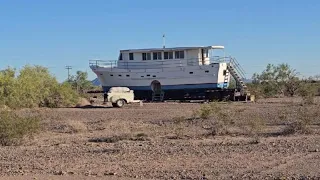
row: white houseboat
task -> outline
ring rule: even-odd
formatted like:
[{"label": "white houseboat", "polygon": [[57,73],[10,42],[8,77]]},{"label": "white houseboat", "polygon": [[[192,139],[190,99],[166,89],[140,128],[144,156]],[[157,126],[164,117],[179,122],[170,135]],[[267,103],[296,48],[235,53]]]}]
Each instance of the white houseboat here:
[{"label": "white houseboat", "polygon": [[230,70],[231,64],[236,59],[229,57],[221,57],[213,56],[216,50],[224,50],[224,46],[204,46],[200,47],[184,47],[164,48],[138,49],[120,50],[118,60],[112,61],[90,60],[90,67],[97,76],[105,92],[107,92],[111,87],[124,86],[134,90],[136,96],[141,99],[150,99],[151,93],[160,90],[165,92],[165,97],[176,96],[179,94],[182,96],[191,92],[198,92],[202,90],[215,89],[222,89],[228,87],[231,75],[236,75],[236,80],[237,78],[242,85],[240,73],[236,72],[237,63]]}]

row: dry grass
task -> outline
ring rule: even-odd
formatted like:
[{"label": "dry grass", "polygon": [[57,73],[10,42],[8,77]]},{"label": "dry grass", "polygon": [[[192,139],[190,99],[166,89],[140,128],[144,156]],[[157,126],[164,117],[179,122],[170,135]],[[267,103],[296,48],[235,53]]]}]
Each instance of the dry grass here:
[{"label": "dry grass", "polygon": [[68,120],[68,125],[69,125],[72,132],[75,133],[82,133],[87,131],[88,130],[87,127],[83,122],[74,120],[70,120],[69,122]]},{"label": "dry grass", "polygon": [[0,145],[6,146],[13,145],[19,145],[25,137],[31,137],[40,130],[40,121],[39,117],[35,116],[31,117],[22,117],[18,116],[15,112],[11,111],[1,111],[0,114]]}]

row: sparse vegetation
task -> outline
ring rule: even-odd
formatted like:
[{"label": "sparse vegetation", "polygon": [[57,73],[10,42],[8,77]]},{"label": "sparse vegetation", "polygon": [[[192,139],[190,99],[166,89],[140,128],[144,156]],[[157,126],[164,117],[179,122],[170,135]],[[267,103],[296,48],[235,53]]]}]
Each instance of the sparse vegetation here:
[{"label": "sparse vegetation", "polygon": [[247,127],[247,131],[248,135],[252,136],[256,140],[258,139],[259,133],[263,133],[262,132],[265,127],[265,121],[261,118],[257,116],[256,117],[252,117],[248,119],[247,124],[248,122]]},{"label": "sparse vegetation", "polygon": [[[282,134],[284,135],[288,135],[297,133],[306,134],[311,133],[310,125],[318,118],[319,118],[319,114],[317,112],[311,111],[308,107],[304,106],[301,106],[295,113],[294,118],[296,119],[289,119],[289,123],[288,124],[283,130]],[[287,116],[282,120],[288,120],[287,118]]]},{"label": "sparse vegetation", "polygon": [[308,83],[302,83],[301,87],[299,89],[299,93],[302,98],[302,104],[314,104],[314,100],[316,93],[313,87],[312,88],[312,84]]},{"label": "sparse vegetation", "polygon": [[319,76],[311,77],[307,80],[301,79],[298,76],[299,73],[294,69],[293,69],[287,64],[280,64],[278,65],[268,64],[265,70],[261,74],[255,73],[252,78],[253,79],[253,83],[248,84],[248,88],[250,89],[251,93],[255,95],[257,100],[262,97],[266,98],[271,97],[282,97],[287,96],[292,97],[298,95],[303,98],[304,103],[308,104],[313,103],[314,96],[318,94],[319,96],[320,89],[319,80]]},{"label": "sparse vegetation", "polygon": [[201,106],[198,112],[199,113],[199,117],[203,119],[207,119],[211,116],[212,112],[212,109],[210,105],[208,104],[205,104],[201,105]]},{"label": "sparse vegetation", "polygon": [[69,125],[72,132],[75,133],[79,133],[87,131],[87,127],[83,122],[72,120],[74,121],[69,121],[68,124]]},{"label": "sparse vegetation", "polygon": [[70,106],[75,104],[78,100],[78,96],[76,92],[72,89],[70,85],[66,84],[59,84],[55,77],[54,77],[49,73],[48,69],[40,66],[26,66],[21,69],[17,76],[16,69],[8,68],[0,72],[0,104],[7,106],[14,109],[19,108],[49,107],[55,107]]},{"label": "sparse vegetation", "polygon": [[277,95],[282,96],[288,95],[291,96],[295,95],[295,94],[298,89],[300,84],[300,80],[297,76],[298,74],[295,69],[293,69],[287,64],[280,64],[278,65],[268,64],[265,70],[260,74],[255,73],[253,76],[253,83],[259,85],[262,92],[264,96],[268,97],[277,96]]},{"label": "sparse vegetation", "polygon": [[40,130],[40,121],[39,117],[33,116],[35,117],[21,117],[19,116],[15,113],[11,111],[0,111],[0,144],[4,146],[15,145],[17,145],[21,143],[23,139],[27,137],[31,137]]}]

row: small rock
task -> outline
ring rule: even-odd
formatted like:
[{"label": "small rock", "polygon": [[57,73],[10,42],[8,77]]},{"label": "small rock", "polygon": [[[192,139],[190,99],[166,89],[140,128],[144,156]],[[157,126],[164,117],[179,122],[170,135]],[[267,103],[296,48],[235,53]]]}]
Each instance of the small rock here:
[{"label": "small rock", "polygon": [[64,175],[66,173],[62,171],[56,171],[52,174],[57,175]]},{"label": "small rock", "polygon": [[117,174],[113,172],[112,172],[105,172],[104,175],[107,176],[112,176]]}]

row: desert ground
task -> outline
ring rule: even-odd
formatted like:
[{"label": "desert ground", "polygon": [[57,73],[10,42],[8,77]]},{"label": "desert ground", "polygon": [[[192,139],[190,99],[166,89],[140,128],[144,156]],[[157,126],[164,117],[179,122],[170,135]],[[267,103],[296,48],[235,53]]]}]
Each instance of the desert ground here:
[{"label": "desert ground", "polygon": [[[269,99],[251,103],[234,102],[230,103],[215,103],[214,111],[207,119],[198,117],[197,111],[205,104],[195,103],[144,103],[142,107],[138,104],[128,105],[122,108],[113,108],[102,106],[87,106],[80,108],[35,109],[27,109],[19,110],[19,114],[23,116],[38,114],[41,118],[42,131],[31,139],[25,139],[23,145],[13,146],[0,146],[0,179],[166,179],[304,179],[320,179],[320,126],[319,105],[302,105],[299,99]],[[290,126],[297,121],[306,122],[306,129],[301,129]]]}]

